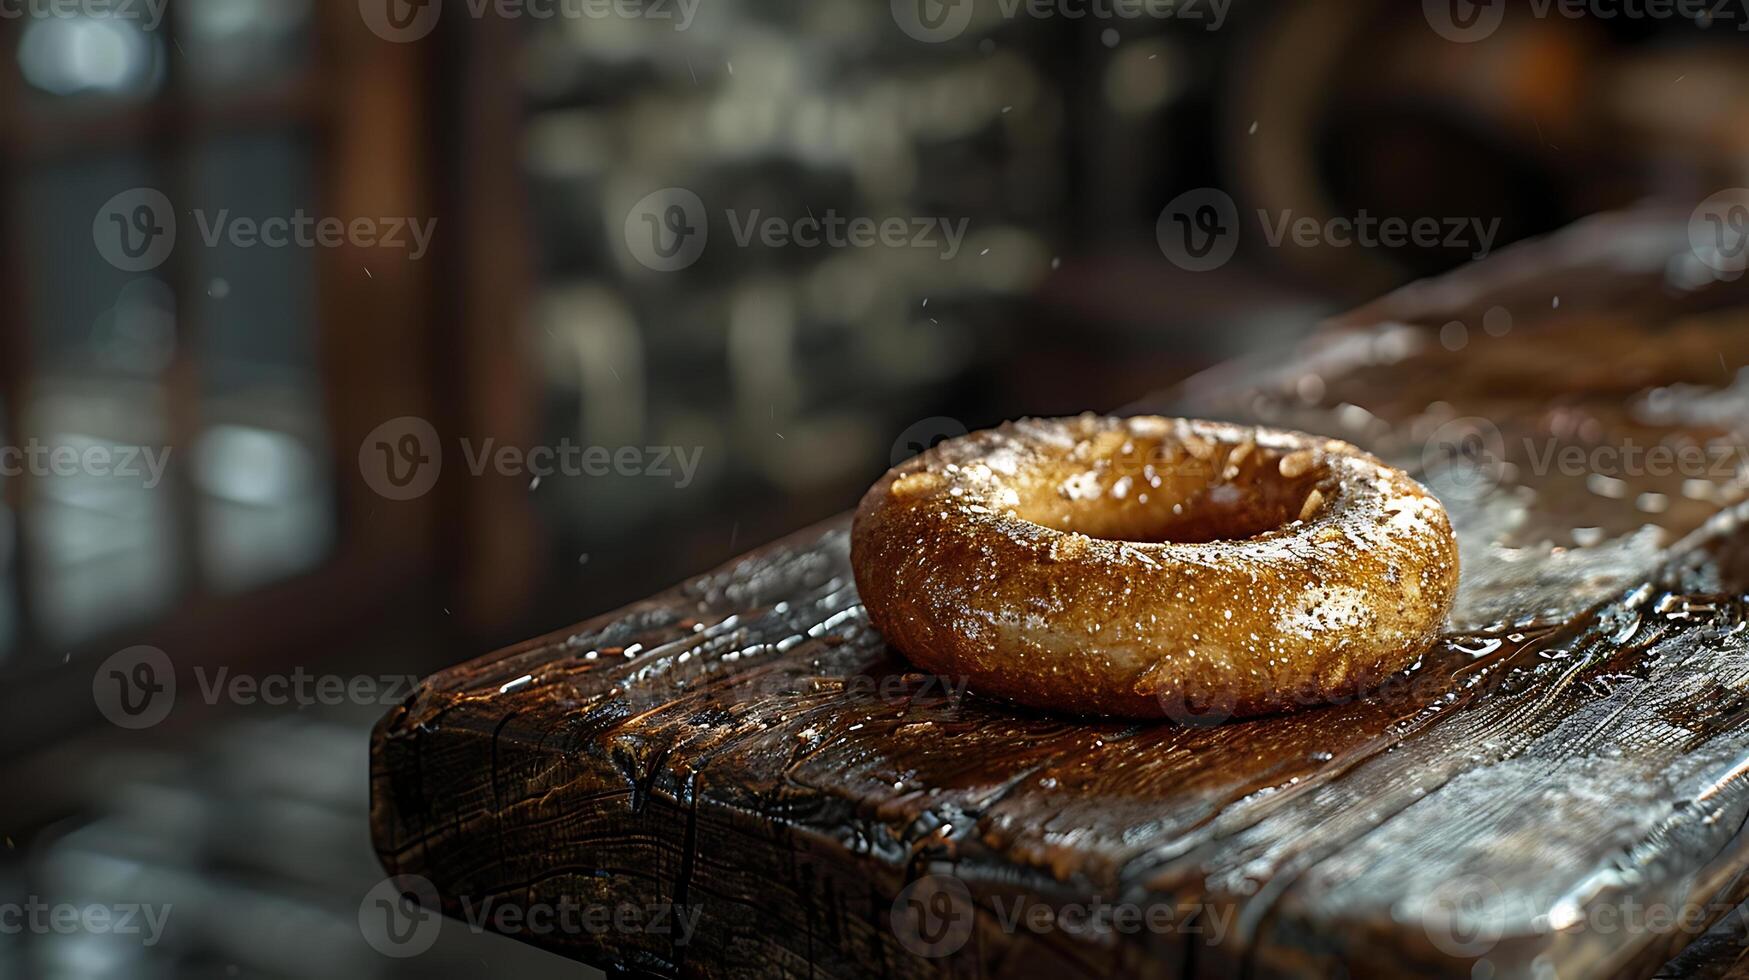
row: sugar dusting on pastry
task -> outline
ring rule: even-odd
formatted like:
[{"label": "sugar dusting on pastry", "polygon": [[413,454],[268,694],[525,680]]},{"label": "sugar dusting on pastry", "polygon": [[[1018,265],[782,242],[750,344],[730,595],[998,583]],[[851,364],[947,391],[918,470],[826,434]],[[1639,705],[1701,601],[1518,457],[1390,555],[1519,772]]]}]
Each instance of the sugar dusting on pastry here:
[{"label": "sugar dusting on pastry", "polygon": [[1087,415],[1068,419],[1024,420],[943,443],[892,470],[863,499],[853,533],[853,566],[871,620],[895,646],[925,669],[968,679],[974,690],[1031,705],[1102,714],[1160,716],[1169,697],[1191,685],[1229,698],[1237,715],[1276,711],[1313,693],[1344,696],[1413,662],[1442,624],[1457,587],[1457,550],[1442,506],[1414,481],[1343,441],[1279,430],[1156,417],[1121,419]]}]

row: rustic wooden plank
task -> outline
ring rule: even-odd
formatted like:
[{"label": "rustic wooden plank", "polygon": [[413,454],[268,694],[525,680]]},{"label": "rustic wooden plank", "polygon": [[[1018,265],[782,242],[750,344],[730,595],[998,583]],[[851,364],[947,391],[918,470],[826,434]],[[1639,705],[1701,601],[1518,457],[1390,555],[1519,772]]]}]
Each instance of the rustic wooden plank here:
[{"label": "rustic wooden plank", "polygon": [[[1150,404],[1189,414],[1284,425],[1346,437],[1422,473],[1451,509],[1466,567],[1451,631],[1413,670],[1367,700],[1216,727],[1101,722],[1020,711],[968,695],[954,679],[914,674],[867,625],[849,575],[845,520],[803,532],[644,602],[437,675],[379,725],[372,750],[373,832],[386,868],[430,879],[452,916],[489,899],[525,908],[560,901],[699,909],[696,932],[584,929],[519,936],[608,968],[705,976],[1304,975],[1325,972],[1593,976],[1649,973],[1743,899],[1749,759],[1749,544],[1742,481],[1733,466],[1664,473],[1594,455],[1635,445],[1742,447],[1749,436],[1748,317],[1715,286],[1673,292],[1665,274],[1685,246],[1679,224],[1611,225],[1618,250],[1598,246],[1593,226],[1519,252],[1493,279],[1474,271],[1385,300],[1287,357],[1212,373]],[[1425,451],[1453,418],[1487,418],[1500,456],[1477,483]],[[1600,261],[1612,272],[1557,310],[1535,281],[1582,283]],[[1621,923],[1631,904],[1693,913],[1675,926]],[[1142,923],[1080,920],[1078,907],[1134,907]],[[1466,311],[1465,342],[1440,337],[1446,310]],[[1570,446],[1591,464],[1571,470],[1553,462]]]},{"label": "rustic wooden plank", "polygon": [[1669,962],[1652,974],[1655,980],[1738,980],[1749,975],[1749,916],[1749,906],[1740,906],[1721,919],[1704,935],[1696,939]]}]

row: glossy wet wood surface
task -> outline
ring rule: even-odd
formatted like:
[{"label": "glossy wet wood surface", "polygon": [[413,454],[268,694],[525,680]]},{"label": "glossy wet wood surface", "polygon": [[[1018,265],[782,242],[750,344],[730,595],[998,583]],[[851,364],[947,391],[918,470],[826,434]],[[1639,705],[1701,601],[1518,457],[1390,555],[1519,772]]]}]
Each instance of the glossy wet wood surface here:
[{"label": "glossy wet wood surface", "polygon": [[[1594,226],[1494,259],[1495,273],[1453,276],[1443,294],[1409,290],[1333,326],[1308,347],[1213,373],[1137,408],[1302,429],[1346,438],[1421,476],[1446,504],[1459,535],[1465,572],[1450,631],[1415,668],[1364,700],[1231,724],[1141,724],[1050,716],[980,699],[954,678],[918,675],[869,629],[849,575],[845,520],[801,533],[639,604],[439,674],[378,726],[372,759],[373,837],[389,871],[429,878],[452,915],[488,899],[527,908],[561,901],[699,910],[693,935],[647,927],[511,932],[585,961],[634,972],[711,976],[1253,976],[1392,973],[1465,976],[1650,975],[1743,899],[1749,788],[1749,541],[1740,469],[1749,463],[1749,317],[1717,287],[1671,289],[1667,278],[1681,236],[1664,226],[1604,248]],[[1573,288],[1560,310],[1540,282]]]}]

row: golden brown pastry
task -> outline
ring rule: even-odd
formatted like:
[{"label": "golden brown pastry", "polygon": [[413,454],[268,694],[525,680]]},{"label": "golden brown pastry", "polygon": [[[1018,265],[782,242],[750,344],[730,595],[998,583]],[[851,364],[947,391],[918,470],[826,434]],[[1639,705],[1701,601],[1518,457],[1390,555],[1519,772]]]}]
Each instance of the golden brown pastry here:
[{"label": "golden brown pastry", "polygon": [[1266,713],[1350,696],[1409,666],[1436,636],[1452,603],[1458,580],[1458,548],[1444,509],[1420,484],[1346,442],[1288,431],[1154,417],[1084,417],[1025,420],[944,442],[891,470],[867,492],[856,513],[851,543],[855,578],[870,620],[892,645],[925,670],[966,679],[973,691],[1033,706],[1077,712],[1196,721]]}]

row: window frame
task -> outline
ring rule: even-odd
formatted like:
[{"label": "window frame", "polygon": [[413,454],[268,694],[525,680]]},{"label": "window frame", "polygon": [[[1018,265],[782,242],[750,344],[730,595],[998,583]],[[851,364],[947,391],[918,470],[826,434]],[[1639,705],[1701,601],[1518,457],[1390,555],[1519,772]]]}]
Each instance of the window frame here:
[{"label": "window frame", "polygon": [[[350,245],[316,250],[314,264],[318,370],[327,439],[333,454],[337,534],[331,556],[318,568],[241,595],[221,596],[201,581],[198,499],[187,478],[187,452],[202,426],[196,341],[200,333],[191,249],[180,249],[161,270],[178,298],[174,357],[165,373],[171,474],[159,491],[172,493],[181,564],[175,608],[154,622],[128,624],[90,640],[50,649],[37,621],[28,520],[35,482],[30,476],[0,481],[0,493],[16,527],[8,578],[16,607],[14,640],[0,663],[0,718],[7,718],[8,755],[16,757],[74,730],[101,724],[91,693],[91,668],[110,652],[145,643],[170,652],[180,675],[201,666],[261,669],[311,660],[310,647],[356,620],[433,588],[441,571],[435,530],[446,506],[442,491],[411,501],[388,502],[371,491],[353,462],[366,435],[381,422],[404,415],[438,418],[441,332],[425,329],[436,306],[433,265],[441,255],[418,262]],[[29,243],[17,202],[26,168],[97,150],[142,150],[173,201],[192,178],[193,151],[206,138],[265,128],[301,130],[312,145],[317,205],[327,215],[433,215],[431,110],[427,97],[434,53],[430,44],[394,44],[372,35],[352,4],[311,4],[310,54],[303,72],[290,83],[219,100],[194,93],[170,56],[162,88],[147,101],[89,106],[51,118],[28,109],[15,58],[0,74],[0,176],[8,191],[0,210],[0,284],[12,298],[14,316],[0,324],[0,402],[16,445],[30,438],[33,373],[26,266]],[[0,49],[15,53],[22,25],[0,21]],[[159,27],[166,50],[176,50],[175,9]]]}]

